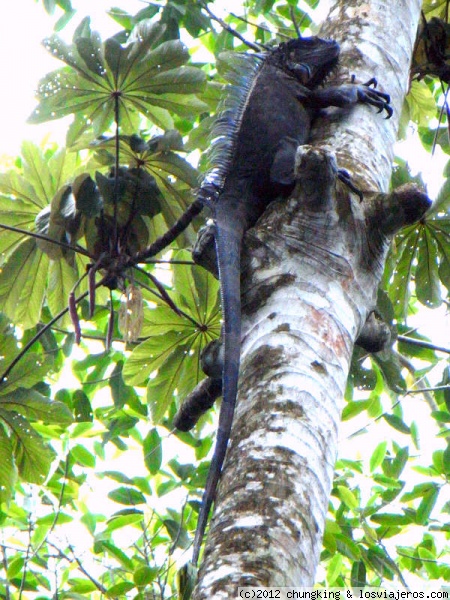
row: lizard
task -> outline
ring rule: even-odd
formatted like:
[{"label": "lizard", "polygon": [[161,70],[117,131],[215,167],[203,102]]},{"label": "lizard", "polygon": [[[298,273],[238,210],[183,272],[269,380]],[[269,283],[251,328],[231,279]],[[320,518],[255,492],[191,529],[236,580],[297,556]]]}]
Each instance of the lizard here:
[{"label": "lizard", "polygon": [[[135,259],[144,260],[158,253],[176,238],[207,205],[212,212],[215,225],[215,241],[222,299],[224,348],[223,352],[221,386],[217,374],[211,378],[207,390],[210,405],[221,392],[222,400],[216,444],[204,493],[194,541],[193,564],[197,563],[201,544],[226,452],[233,419],[239,373],[241,321],[240,310],[240,254],[242,241],[245,231],[255,224],[269,203],[279,196],[288,196],[295,183],[295,155],[297,147],[307,142],[313,121],[323,108],[331,106],[349,108],[359,103],[369,104],[387,112],[387,119],[392,115],[389,95],[376,90],[376,80],[372,79],[364,84],[347,84],[323,88],[319,87],[338,63],[340,48],[338,42],[315,37],[300,37],[280,44],[264,53],[255,54],[252,66],[243,69],[229,96],[234,99],[216,122],[213,138],[215,137],[213,166],[204,179],[197,198],[169,230],[142,252],[136,254]],[[337,176],[362,198],[361,193],[352,184],[348,173],[340,170]],[[196,421],[191,419],[191,424],[183,430],[189,429]]]},{"label": "lizard", "polygon": [[[214,499],[230,436],[237,393],[240,359],[241,315],[240,282],[240,263],[241,245],[245,231],[254,225],[269,203],[277,197],[290,195],[295,183],[295,158],[297,147],[308,141],[312,123],[321,110],[331,106],[346,108],[362,103],[375,106],[379,112],[386,111],[388,119],[392,114],[389,96],[375,89],[376,83],[374,79],[364,84],[349,83],[337,86],[319,87],[338,63],[340,48],[338,42],[314,36],[288,40],[265,52],[251,56],[249,65],[235,68],[231,88],[233,96],[218,119],[213,134],[212,167],[200,187],[196,204],[208,206],[212,212],[222,304],[223,324],[222,401],[215,447],[204,493],[195,536],[192,562],[196,566],[210,510]],[[357,193],[345,171],[339,171],[337,175]]]}]

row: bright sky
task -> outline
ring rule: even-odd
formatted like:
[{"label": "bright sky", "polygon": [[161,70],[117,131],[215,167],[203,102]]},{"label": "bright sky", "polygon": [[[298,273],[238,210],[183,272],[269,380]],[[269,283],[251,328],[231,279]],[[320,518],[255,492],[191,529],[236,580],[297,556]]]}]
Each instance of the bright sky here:
[{"label": "bright sky", "polygon": [[[41,1],[25,0],[16,0],[8,3],[7,8],[3,8],[0,23],[0,79],[3,83],[0,104],[0,154],[16,155],[20,148],[21,142],[24,138],[39,141],[48,133],[52,131],[52,138],[63,142],[65,135],[65,129],[59,121],[39,125],[26,125],[26,120],[36,105],[34,93],[40,78],[50,71],[63,66],[61,62],[52,58],[48,52],[41,46],[42,39],[52,34],[52,28],[62,11],[52,17],[45,12]],[[120,29],[119,25],[104,14],[115,3],[110,0],[72,0],[72,6],[79,12],[61,34],[67,41],[71,40],[73,30],[85,15],[90,14],[92,28],[100,31],[103,37],[108,37]],[[126,0],[117,4],[125,7],[133,15],[147,5],[141,0]]]}]

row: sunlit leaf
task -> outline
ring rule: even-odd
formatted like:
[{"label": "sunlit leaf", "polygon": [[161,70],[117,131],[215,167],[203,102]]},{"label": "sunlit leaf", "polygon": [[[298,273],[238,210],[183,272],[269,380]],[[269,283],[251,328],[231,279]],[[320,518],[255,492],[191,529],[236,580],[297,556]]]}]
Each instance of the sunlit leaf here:
[{"label": "sunlit leaf", "polygon": [[153,475],[157,473],[161,466],[162,454],[161,438],[155,428],[154,428],[149,431],[143,442],[144,462],[149,472]]},{"label": "sunlit leaf", "polygon": [[[47,301],[51,312],[54,316],[67,307],[69,295],[78,278],[77,273],[66,261],[51,261],[49,271],[49,279],[47,293]],[[70,317],[66,314],[60,322],[61,326],[68,326],[70,322]]]},{"label": "sunlit leaf", "polygon": [[428,230],[424,228],[422,237],[417,256],[418,261],[415,278],[415,283],[417,298],[425,305],[431,308],[439,306],[442,302],[439,281],[438,269],[437,246],[435,241],[429,234]]},{"label": "sunlit leaf", "polygon": [[36,248],[35,239],[29,239],[15,250],[0,273],[0,304],[4,313],[17,323],[19,323],[25,328],[35,325],[39,318],[45,290],[46,274],[49,258]]},{"label": "sunlit leaf", "polygon": [[111,491],[108,495],[108,497],[115,502],[126,505],[136,505],[145,503],[145,498],[142,493],[137,490],[133,488],[127,487],[121,487]]},{"label": "sunlit leaf", "polygon": [[386,454],[387,444],[388,442],[384,441],[378,444],[371,456],[370,461],[370,468],[371,472],[375,471],[379,467],[383,461]]},{"label": "sunlit leaf", "polygon": [[438,557],[432,552],[423,546],[419,546],[417,550],[420,559],[422,559],[424,568],[431,580],[440,578],[440,572],[438,564]]},{"label": "sunlit leaf", "polygon": [[14,450],[14,458],[21,478],[31,483],[42,484],[48,474],[54,455],[53,451],[34,430],[26,419],[19,414],[0,408],[0,420],[4,422],[10,434],[10,438],[13,444]]},{"label": "sunlit leaf", "polygon": [[436,117],[436,103],[432,94],[424,81],[413,81],[411,84],[411,88],[406,100],[410,108],[411,114],[411,119],[423,126],[427,126],[432,118]]},{"label": "sunlit leaf", "polygon": [[38,90],[39,104],[29,119],[34,124],[76,113],[78,125],[70,131],[70,143],[74,142],[87,128],[91,127],[97,136],[108,130],[114,118],[118,117],[122,132],[135,133],[138,124],[132,113],[139,113],[161,125],[161,118],[169,124],[161,112],[161,108],[183,116],[191,116],[205,110],[207,106],[193,95],[202,91],[205,85],[205,75],[201,69],[185,66],[190,54],[179,40],[160,42],[165,28],[159,24],[141,21],[132,32],[126,45],[121,45],[114,37],[108,39],[102,44],[97,34],[92,33],[88,36],[78,36],[73,44],[68,45],[55,35],[45,40],[44,45],[56,57],[68,66],[47,75],[41,80]]},{"label": "sunlit leaf", "polygon": [[72,415],[69,409],[65,405],[60,402],[54,401],[44,396],[35,390],[17,389],[13,392],[0,396],[0,407],[1,409],[14,411],[21,414],[26,417],[35,420],[40,420],[45,422],[66,425],[72,422]]},{"label": "sunlit leaf", "polygon": [[410,434],[411,430],[401,418],[396,415],[392,414],[384,414],[383,417],[393,428],[402,433],[406,434]]},{"label": "sunlit leaf", "polygon": [[167,410],[174,398],[174,390],[176,389],[180,379],[185,353],[182,348],[176,348],[168,357],[164,364],[164,368],[161,369],[157,377],[149,380],[147,387],[147,400],[152,418],[152,422],[156,424],[160,423]]},{"label": "sunlit leaf", "polygon": [[439,488],[436,484],[432,486],[430,486],[429,490],[424,494],[422,499],[417,510],[417,522],[421,524],[425,524],[430,517],[431,513],[434,508],[438,498],[439,494]]},{"label": "sunlit leaf", "polygon": [[351,490],[344,486],[338,486],[339,495],[344,503],[350,510],[355,511],[359,506],[359,502],[358,500]]},{"label": "sunlit leaf", "polygon": [[17,474],[13,458],[13,447],[10,439],[6,433],[4,428],[0,423],[0,504],[4,503],[8,503],[13,494],[14,484],[16,480]]}]

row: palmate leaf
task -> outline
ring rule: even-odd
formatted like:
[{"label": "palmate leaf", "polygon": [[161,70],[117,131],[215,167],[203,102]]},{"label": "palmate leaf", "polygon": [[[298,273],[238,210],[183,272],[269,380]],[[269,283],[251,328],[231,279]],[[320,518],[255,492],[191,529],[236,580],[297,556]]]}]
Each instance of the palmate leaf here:
[{"label": "palmate leaf", "polygon": [[386,269],[384,277],[394,309],[396,318],[404,320],[408,312],[408,303],[413,292],[421,303],[431,308],[439,306],[442,301],[440,283],[449,286],[450,282],[447,276],[450,272],[450,256],[446,248],[448,236],[443,227],[444,223],[438,225],[436,221],[428,219],[414,226],[406,228],[397,236],[386,265]]},{"label": "palmate leaf", "polygon": [[200,368],[198,357],[197,353],[187,351],[185,347],[178,347],[168,357],[156,378],[149,379],[147,386],[147,401],[149,406],[153,425],[161,422],[163,418],[167,413],[171,402],[175,399],[183,399],[193,389],[200,379],[204,376]]},{"label": "palmate leaf", "polygon": [[53,450],[42,439],[31,426],[27,419],[17,413],[0,408],[0,419],[5,425],[12,443],[14,460],[20,476],[26,481],[31,483],[42,484],[47,476],[52,462],[55,455]]},{"label": "palmate leaf", "polygon": [[[35,219],[42,209],[48,206],[60,188],[69,180],[73,180],[83,169],[83,165],[79,158],[73,153],[68,153],[63,149],[57,151],[51,150],[44,151],[37,146],[29,142],[23,142],[20,159],[21,169],[12,169],[0,175],[0,209],[0,223],[15,226],[25,230],[35,231]],[[0,251],[9,253],[13,248],[9,240],[12,235],[21,240],[25,241],[26,237],[0,230]]]},{"label": "palmate leaf", "polygon": [[[0,273],[0,304],[5,314],[26,329],[35,325],[39,320],[48,283],[50,281],[50,308],[54,316],[67,305],[68,290],[78,278],[79,262],[65,250],[55,244],[31,237],[25,233],[13,232],[1,228],[2,224],[17,227],[26,232],[47,234],[53,239],[67,243],[66,231],[68,187],[64,187],[68,179],[73,180],[83,170],[83,165],[77,155],[63,150],[43,150],[29,141],[22,145],[21,169],[13,169],[0,175],[0,206],[0,250],[2,254],[3,267]],[[44,249],[52,259],[71,258],[71,267],[56,267],[42,251]]]},{"label": "palmate leaf", "polygon": [[112,37],[102,44],[98,35],[87,29],[69,46],[56,36],[45,39],[44,45],[55,57],[64,62],[67,66],[49,74],[41,80],[38,90],[39,104],[28,120],[33,123],[40,123],[72,114],[76,114],[76,126],[70,131],[70,140],[73,144],[86,130],[92,127],[97,136],[106,131],[117,116],[121,131],[131,133],[136,130],[135,113],[142,113],[156,124],[170,124],[171,120],[166,110],[184,116],[192,116],[208,108],[193,95],[202,91],[205,85],[205,75],[200,69],[183,65],[189,60],[189,54],[185,46],[177,39],[159,43],[165,28],[157,23],[142,20],[133,31],[126,45],[122,46]]},{"label": "palmate leaf", "polygon": [[[219,312],[219,282],[205,270],[195,266],[188,269],[177,265],[174,269],[174,290],[176,290],[174,297],[176,304],[183,308],[187,308],[197,322],[207,325],[211,338],[218,336],[220,331]],[[182,250],[176,253],[176,258],[188,260],[190,256],[188,252]]]},{"label": "palmate leaf", "polygon": [[49,264],[49,260],[47,256],[37,249],[35,240],[30,238],[19,246],[10,257],[0,274],[0,305],[3,311],[10,319],[19,324],[26,330],[38,322],[44,298],[46,279],[46,274]]},{"label": "palmate leaf", "polygon": [[396,317],[402,319],[407,315],[409,299],[414,292],[418,300],[429,308],[439,307],[442,302],[442,284],[450,291],[450,253],[449,249],[450,231],[450,220],[449,216],[450,202],[450,179],[447,179],[440,191],[436,201],[428,212],[425,218],[415,225],[404,229],[396,236],[393,247],[387,260],[384,278],[384,284],[389,290],[389,295],[393,303]]},{"label": "palmate leaf", "polygon": [[[20,388],[29,388],[42,381],[48,370],[48,363],[42,359],[42,357],[33,352],[28,352],[19,362],[15,367],[6,380],[0,387],[0,402],[3,395],[10,393]],[[11,361],[5,359],[4,363],[0,361],[0,366],[3,372],[3,366],[8,366]],[[18,354],[18,349],[14,354]],[[12,358],[11,354],[8,358]]]},{"label": "palmate leaf", "polygon": [[[183,144],[181,136],[176,130],[169,130],[163,134],[152,137],[148,142],[136,135],[121,135],[119,139],[119,148],[122,161],[128,163],[130,167],[141,167],[158,179],[163,179],[167,182],[169,177],[176,177],[176,179],[185,183],[190,187],[196,187],[199,182],[198,173],[189,162],[173,151],[183,151]],[[96,158],[104,164],[114,164],[115,156],[115,137],[106,137],[97,140],[89,145],[96,150]]]},{"label": "palmate leaf", "polygon": [[34,390],[16,389],[16,391],[0,396],[0,409],[5,410],[14,411],[24,416],[33,420],[38,420],[53,424],[67,425],[71,423],[73,419],[70,411],[66,405],[61,402],[54,401]]},{"label": "palmate leaf", "polygon": [[[19,362],[9,374],[7,378],[3,380],[0,385],[0,398],[4,395],[13,392],[18,388],[30,388],[43,381],[46,374],[53,361],[43,357],[36,352],[28,352]],[[24,339],[19,342],[15,334],[15,329],[11,323],[2,312],[0,315],[0,376],[2,376],[6,368],[10,365],[14,358],[19,355]]]},{"label": "palmate leaf", "polygon": [[0,425],[0,504],[4,503],[8,503],[12,496],[17,474],[13,458],[13,450],[11,441],[2,425]]},{"label": "palmate leaf", "polygon": [[436,242],[428,228],[424,228],[423,230],[418,249],[417,258],[417,265],[415,279],[415,287],[418,300],[423,304],[431,308],[439,306],[442,302],[438,269],[438,248]]},{"label": "palmate leaf", "polygon": [[[170,226],[180,217],[192,199],[191,189],[197,187],[199,182],[198,173],[187,160],[174,151],[183,151],[183,143],[180,134],[175,130],[170,130],[147,141],[136,135],[121,135],[119,142],[120,155],[123,162],[127,162],[131,168],[139,167],[152,176],[165,198],[171,201],[161,202],[161,208],[164,219],[166,225]],[[96,159],[103,164],[115,165],[115,138],[102,137],[89,145],[96,150]],[[192,243],[188,233],[184,233],[182,240],[182,244]]]},{"label": "palmate leaf", "polygon": [[125,363],[123,371],[124,382],[129,385],[141,385],[145,384],[150,375],[162,367],[170,357],[173,352],[177,351],[178,346],[186,341],[186,334],[179,332],[171,331],[162,336],[153,336],[137,346],[130,355]]},{"label": "palmate leaf", "polygon": [[[176,282],[174,296],[177,305],[194,320],[192,321],[163,305],[144,312],[144,326],[141,333],[149,338],[136,347],[126,361],[123,371],[124,380],[130,385],[147,385],[147,400],[150,407],[153,423],[160,422],[172,401],[185,397],[195,386],[203,376],[200,367],[199,354],[203,347],[220,332],[220,323],[218,305],[218,282],[208,273],[195,267],[174,264],[173,269]],[[181,259],[186,257],[182,251],[175,256]],[[157,377],[152,375],[157,372]]]},{"label": "palmate leaf", "polygon": [[[74,269],[63,260],[51,261],[49,266],[48,273],[47,303],[52,315],[56,315],[67,305],[69,294],[77,280],[77,274],[81,269],[79,271]],[[59,326],[68,326],[70,322],[70,315],[65,315],[59,322]],[[84,288],[78,290],[83,293]]]}]

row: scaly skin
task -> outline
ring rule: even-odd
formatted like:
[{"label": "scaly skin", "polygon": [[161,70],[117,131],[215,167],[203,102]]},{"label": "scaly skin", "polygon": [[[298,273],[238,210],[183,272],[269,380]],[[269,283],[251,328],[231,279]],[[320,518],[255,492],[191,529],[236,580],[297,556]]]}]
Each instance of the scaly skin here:
[{"label": "scaly skin", "polygon": [[[350,107],[358,103],[367,103],[387,112],[388,118],[392,113],[388,96],[371,88],[372,81],[365,85],[349,84],[344,86],[315,89],[337,63],[340,48],[336,42],[314,38],[303,38],[282,44],[268,53],[261,68],[256,72],[238,120],[239,127],[221,190],[215,192],[209,203],[216,226],[216,247],[220,278],[224,327],[223,332],[224,354],[222,399],[216,445],[205,490],[194,542],[193,563],[197,563],[202,540],[224,460],[230,435],[238,386],[240,354],[241,320],[240,289],[240,258],[243,235],[247,229],[254,225],[269,203],[277,197],[290,195],[295,182],[294,166],[297,147],[308,142],[311,125],[318,111],[328,106]],[[209,180],[199,195],[207,196],[212,187]]]}]

